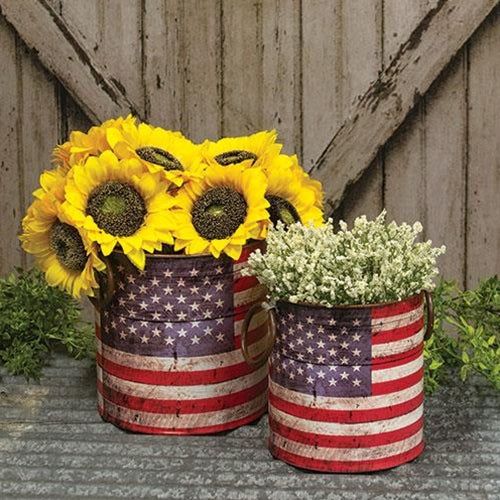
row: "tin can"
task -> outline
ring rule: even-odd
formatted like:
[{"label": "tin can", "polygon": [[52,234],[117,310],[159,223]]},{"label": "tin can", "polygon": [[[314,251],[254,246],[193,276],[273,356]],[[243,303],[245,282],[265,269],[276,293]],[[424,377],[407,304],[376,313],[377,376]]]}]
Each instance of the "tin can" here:
[{"label": "tin can", "polygon": [[[144,271],[138,271],[122,253],[114,253],[108,259],[108,286],[113,289],[102,294],[99,306],[100,320],[96,327],[98,348],[97,361],[98,408],[103,419],[130,431],[153,434],[207,434],[233,429],[257,419],[267,410],[268,366],[251,366],[246,363],[240,350],[242,325],[246,314],[251,306],[262,301],[266,290],[252,277],[243,277],[241,271],[249,255],[260,244],[254,243],[245,247],[238,262],[224,257],[217,259],[210,255],[179,256],[148,254]],[[265,341],[266,317],[262,314],[249,334],[250,351],[259,354]]]},{"label": "tin can", "polygon": [[[364,472],[390,468],[412,460],[422,452],[424,447],[423,434],[423,341],[431,332],[433,321],[431,294],[423,293],[395,303],[360,306],[320,307],[279,301],[274,308],[267,308],[271,325],[271,333],[266,351],[256,358],[249,351],[243,330],[243,350],[246,358],[256,366],[263,366],[266,353],[270,353],[269,421],[270,426],[269,449],[274,457],[301,468],[326,472]],[[249,311],[247,322],[263,308],[257,304]],[[427,328],[424,324],[424,297],[427,297]]]}]

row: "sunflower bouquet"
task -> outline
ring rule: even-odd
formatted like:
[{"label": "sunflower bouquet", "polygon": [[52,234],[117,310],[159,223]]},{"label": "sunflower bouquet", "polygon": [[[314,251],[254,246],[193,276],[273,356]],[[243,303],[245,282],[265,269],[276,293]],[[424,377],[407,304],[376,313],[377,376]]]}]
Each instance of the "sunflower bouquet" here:
[{"label": "sunflower bouquet", "polygon": [[62,287],[74,296],[86,295],[93,296],[99,285],[98,274],[106,270],[108,255],[119,250],[140,270],[144,269],[147,254],[159,253],[176,254],[211,254],[216,258],[226,255],[235,260],[239,258],[243,248],[251,240],[265,240],[269,227],[279,221],[288,224],[299,222],[318,225],[323,221],[321,184],[307,175],[300,166],[296,156],[282,155],[275,131],[264,131],[245,137],[225,138],[196,145],[180,133],[136,121],[132,116],[105,121],[85,133],[77,131],[71,133],[68,141],[56,147],[53,154],[54,169],[41,173],[39,188],[33,193],[34,199],[23,220],[21,240],[23,248],[34,256],[50,285]]}]

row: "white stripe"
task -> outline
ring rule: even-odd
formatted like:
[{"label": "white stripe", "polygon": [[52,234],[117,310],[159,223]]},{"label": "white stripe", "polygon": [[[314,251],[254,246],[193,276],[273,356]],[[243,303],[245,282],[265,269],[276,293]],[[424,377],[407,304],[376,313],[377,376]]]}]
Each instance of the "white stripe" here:
[{"label": "white stripe", "polygon": [[288,452],[301,456],[318,460],[339,461],[361,461],[381,459],[403,453],[412,449],[422,442],[423,435],[423,431],[419,430],[416,434],[406,439],[386,445],[360,448],[337,448],[319,447],[299,443],[285,438],[273,432],[272,431],[270,439],[272,444]]},{"label": "white stripe", "polygon": [[283,400],[296,404],[310,408],[345,411],[356,410],[370,410],[384,408],[403,403],[412,399],[419,395],[423,389],[423,379],[416,384],[404,390],[382,395],[358,397],[337,397],[313,396],[288,389],[270,380],[270,392]]},{"label": "white stripe", "polygon": [[147,426],[169,429],[186,429],[224,424],[246,417],[254,413],[263,408],[266,404],[267,394],[265,393],[244,404],[232,408],[211,412],[207,412],[195,414],[162,414],[128,409],[110,402],[103,398],[98,392],[98,404],[104,409],[104,413],[129,423]]},{"label": "white stripe", "polygon": [[[169,357],[143,356],[129,353],[115,349],[109,346],[97,339],[97,350],[99,354],[108,360],[118,364],[132,368],[165,372],[197,371],[215,369],[236,365],[244,361],[243,356],[240,349],[224,353],[195,357],[179,357],[176,359]],[[254,343],[249,348],[251,355],[255,357],[263,351],[267,344],[266,337]]]},{"label": "white stripe", "polygon": [[265,300],[266,296],[266,289],[264,285],[258,284],[244,290],[234,293],[234,308],[240,307],[247,304],[252,304],[256,302],[260,302]]},{"label": "white stripe", "polygon": [[372,358],[384,357],[396,354],[403,353],[412,349],[418,346],[423,342],[424,332],[424,327],[413,336],[394,342],[385,343],[381,344],[372,344]]},{"label": "white stripe", "polygon": [[258,370],[247,375],[227,381],[213,384],[193,385],[185,386],[172,386],[154,385],[129,381],[112,375],[103,371],[101,367],[97,366],[97,377],[104,385],[121,393],[132,396],[150,399],[175,400],[192,400],[208,398],[213,398],[228,395],[252,387],[260,382],[267,377],[267,366],[263,366]]},{"label": "white stripe", "polygon": [[410,425],[418,421],[423,416],[423,405],[420,405],[418,408],[404,415],[394,418],[364,423],[336,423],[316,421],[300,418],[283,412],[270,406],[269,417],[286,426],[300,431],[329,436],[368,436],[401,429]]},{"label": "white stripe", "polygon": [[247,261],[243,261],[245,262],[235,262],[233,265],[233,270],[235,274],[242,271],[246,266],[247,268]]},{"label": "white stripe", "polygon": [[418,307],[408,312],[397,315],[382,318],[378,318],[372,319],[372,332],[375,333],[394,329],[410,325],[418,320],[422,317],[424,308],[423,304]]},{"label": "white stripe", "polygon": [[372,383],[384,382],[399,379],[414,373],[421,369],[423,365],[423,355],[420,355],[417,359],[405,364],[385,369],[376,370],[372,370]]}]

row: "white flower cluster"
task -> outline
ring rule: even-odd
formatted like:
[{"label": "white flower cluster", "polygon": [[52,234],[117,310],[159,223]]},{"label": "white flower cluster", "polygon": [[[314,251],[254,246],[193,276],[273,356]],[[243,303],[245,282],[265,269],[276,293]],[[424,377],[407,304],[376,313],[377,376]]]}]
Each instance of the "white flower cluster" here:
[{"label": "white flower cluster", "polygon": [[297,223],[287,228],[281,224],[270,230],[267,239],[267,249],[264,254],[258,250],[250,256],[245,274],[255,276],[268,287],[271,299],[331,306],[345,304],[368,304],[400,300],[420,292],[424,289],[430,290],[434,288],[433,279],[438,273],[436,258],[445,252],[445,247],[433,248],[431,241],[416,242],[417,235],[422,232],[422,226],[418,221],[412,226],[407,224],[385,223],[385,210],[373,221],[368,221],[365,216],[357,218],[352,229],[348,231],[346,222],[340,221],[340,231],[334,232],[332,220],[320,227],[308,227]]}]

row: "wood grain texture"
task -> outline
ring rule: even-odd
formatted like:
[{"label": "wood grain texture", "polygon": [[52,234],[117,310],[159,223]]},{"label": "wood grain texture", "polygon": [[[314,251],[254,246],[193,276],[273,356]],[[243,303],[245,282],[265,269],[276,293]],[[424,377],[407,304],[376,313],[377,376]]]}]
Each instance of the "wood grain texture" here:
[{"label": "wood grain texture", "polygon": [[[2,97],[0,135],[2,172],[7,172],[0,181],[0,208],[4,216],[0,231],[0,274],[30,260],[20,254],[16,237],[21,216],[41,170],[49,165],[53,144],[66,139],[71,129],[85,130],[99,118],[80,97],[80,105],[70,96],[81,87],[88,102],[101,103],[104,90],[93,80],[92,71],[73,55],[61,30],[65,25],[76,45],[86,52],[91,65],[146,118],[161,126],[181,130],[195,140],[250,133],[256,129],[276,127],[287,152],[298,152],[306,168],[312,167],[335,134],[334,166],[317,170],[331,192],[346,193],[335,214],[350,221],[361,212],[373,216],[386,204],[390,216],[400,220],[421,220],[426,226],[426,237],[448,245],[448,253],[440,260],[444,275],[472,283],[499,268],[497,205],[499,158],[495,133],[499,128],[496,57],[500,43],[494,27],[499,18],[498,9],[457,55],[456,47],[497,1],[433,0],[254,0],[250,1],[112,0],[47,0],[27,2],[0,1],[2,10],[0,30],[2,74],[0,78]],[[432,78],[420,68],[445,68],[445,52],[453,61],[423,97],[419,97]],[[99,113],[104,118],[124,112],[107,96],[103,98],[113,110]],[[417,100],[417,104],[390,140],[386,140]],[[22,36],[18,37],[8,18],[15,19]],[[26,51],[22,38],[36,48]],[[374,160],[369,160],[379,146],[382,150]],[[401,100],[401,87],[411,99]],[[372,91],[358,99],[369,86]],[[46,72],[36,60],[49,68]]]},{"label": "wood grain texture", "polygon": [[[382,0],[369,2],[350,2],[344,0],[342,12],[343,40],[342,46],[343,70],[339,78],[343,86],[342,96],[343,106],[342,121],[347,117],[356,101],[370,83],[375,80],[384,67],[384,42],[383,25],[384,5]],[[383,180],[384,171],[383,156],[379,155],[356,183],[351,185],[343,203],[335,213],[350,224],[358,216],[364,214],[372,218],[378,215],[383,207]]]},{"label": "wood grain texture", "polygon": [[226,136],[236,136],[253,133],[262,128],[263,114],[263,93],[264,89],[263,68],[263,36],[262,32],[263,2],[260,0],[248,2],[235,2],[231,0],[223,0],[222,5],[221,31],[222,51],[222,89],[223,93],[222,108],[222,133]]},{"label": "wood grain texture", "polygon": [[500,9],[497,9],[471,40],[469,55],[469,121],[468,130],[469,144],[467,181],[468,185],[467,194],[467,286],[475,286],[480,278],[495,274],[500,275],[500,163],[499,125],[500,121],[500,64],[499,54],[500,40]]},{"label": "wood grain texture", "polygon": [[183,118],[183,130],[193,140],[199,142],[207,138],[215,140],[221,135],[222,124],[221,112],[222,90],[221,71],[221,40],[219,36],[221,19],[221,0],[188,0],[181,2],[184,22],[180,33],[183,45],[182,78],[184,89]]},{"label": "wood grain texture", "polygon": [[143,83],[145,95],[146,116],[152,123],[175,130],[185,129],[183,122],[184,88],[183,84],[182,71],[184,57],[182,36],[184,19],[181,2],[176,2],[161,0],[145,0],[143,13],[144,67]]},{"label": "wood grain texture", "polygon": [[78,103],[93,120],[104,120],[113,116],[137,110],[116,82],[98,65],[75,35],[74,30],[45,0],[19,3],[6,0],[0,0],[0,12],[15,29],[19,36],[28,47],[33,48],[45,67],[57,76]]},{"label": "wood grain texture", "polygon": [[302,33],[303,89],[302,93],[304,146],[302,155],[304,168],[311,168],[320,154],[325,148],[333,135],[341,125],[344,118],[344,109],[341,93],[344,87],[342,83],[342,67],[343,63],[342,52],[343,33],[342,24],[343,1],[313,0],[304,4],[302,15]]},{"label": "wood grain texture", "polygon": [[[385,180],[384,185],[384,199],[389,217],[401,221],[413,222],[420,219],[425,225],[425,186],[426,172],[424,151],[425,147],[425,117],[426,101],[424,97],[418,101],[416,107],[408,118],[408,123],[401,127],[387,144],[384,151]],[[384,4],[384,62],[387,66],[393,61],[398,51],[428,12],[436,8],[439,3],[435,0],[386,0]]]},{"label": "wood grain texture", "polygon": [[263,76],[265,74],[262,107],[263,105],[263,128],[268,129],[275,128],[278,132],[280,141],[284,146],[283,151],[287,153],[297,153],[301,158],[302,154],[302,111],[301,102],[302,86],[301,67],[302,63],[301,50],[301,3],[297,0],[276,0],[263,2],[262,17],[264,42],[263,55]]},{"label": "wood grain texture", "polygon": [[439,260],[441,273],[448,279],[456,279],[458,283],[464,284],[466,188],[467,122],[467,58],[463,49],[447,69],[439,81],[433,85],[426,96],[426,105],[424,121],[425,133],[425,147],[423,153],[423,165],[425,169],[425,188],[422,218],[425,222],[425,237],[430,239],[437,245],[445,244],[447,248],[446,256]]},{"label": "wood grain texture", "polygon": [[0,228],[1,232],[0,257],[0,275],[4,275],[12,271],[13,267],[21,265],[22,256],[17,238],[22,214],[22,194],[21,187],[23,182],[18,155],[22,152],[22,143],[20,139],[21,128],[18,113],[18,103],[20,66],[17,56],[16,38],[13,32],[0,16],[0,39],[2,70],[0,74],[0,87],[2,95],[2,103],[0,107],[0,212],[2,216]]},{"label": "wood grain texture", "polygon": [[472,3],[461,0],[441,0],[436,8],[431,10],[414,31],[406,43],[402,46],[394,60],[358,102],[350,118],[337,133],[319,159],[312,171],[325,184],[328,204],[333,210],[338,205],[347,186],[359,178],[381,147],[400,125],[408,113],[413,108],[416,98],[424,93],[456,52],[465,42],[498,2],[497,0],[482,0]]}]

